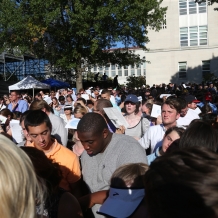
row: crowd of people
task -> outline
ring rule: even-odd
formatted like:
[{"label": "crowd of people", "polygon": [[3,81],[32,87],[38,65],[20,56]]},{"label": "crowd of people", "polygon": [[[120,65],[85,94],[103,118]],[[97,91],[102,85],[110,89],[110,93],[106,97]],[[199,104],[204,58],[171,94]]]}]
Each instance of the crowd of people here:
[{"label": "crowd of people", "polygon": [[[9,218],[33,218],[37,217],[50,218],[93,218],[113,217],[122,218],[181,218],[213,218],[218,217],[218,125],[217,113],[218,95],[216,87],[212,83],[201,85],[192,84],[176,86],[174,83],[160,85],[144,86],[139,89],[115,88],[86,87],[76,91],[69,88],[47,92],[43,90],[33,96],[27,93],[14,90],[0,98],[0,198],[2,203],[0,207],[0,217]],[[108,115],[105,108],[112,108],[120,115],[127,125],[115,123]],[[15,133],[23,138],[18,142],[11,125],[13,120],[19,120],[21,131]]]}]

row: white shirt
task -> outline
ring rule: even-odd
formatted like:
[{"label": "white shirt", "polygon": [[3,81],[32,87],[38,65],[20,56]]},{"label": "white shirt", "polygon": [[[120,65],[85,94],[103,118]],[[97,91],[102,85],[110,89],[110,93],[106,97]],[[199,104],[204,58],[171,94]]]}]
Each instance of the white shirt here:
[{"label": "white shirt", "polygon": [[111,94],[110,99],[111,103],[115,105],[116,105],[115,97],[112,95]]},{"label": "white shirt", "polygon": [[198,115],[195,111],[195,110],[189,108],[186,115],[183,117],[180,116],[178,120],[177,119],[177,124],[180,126],[188,126],[192,120],[196,119],[200,119]]},{"label": "white shirt", "polygon": [[201,112],[200,108],[198,107],[194,110],[193,110],[195,113],[200,114]]},{"label": "white shirt", "polygon": [[6,108],[7,107],[3,104],[1,104],[0,107],[0,111]]},{"label": "white shirt", "polygon": [[149,149],[147,148],[151,147],[151,152],[152,154],[157,143],[161,141],[162,140],[166,130],[162,123],[159,125],[151,126],[145,133],[143,137],[138,141],[140,144],[144,149]]}]

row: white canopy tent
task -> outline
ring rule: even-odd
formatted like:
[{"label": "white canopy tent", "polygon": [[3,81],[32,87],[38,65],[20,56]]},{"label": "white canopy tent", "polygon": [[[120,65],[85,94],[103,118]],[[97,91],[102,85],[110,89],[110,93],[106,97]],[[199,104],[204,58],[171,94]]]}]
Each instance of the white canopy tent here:
[{"label": "white canopy tent", "polygon": [[34,95],[34,89],[50,89],[50,85],[43,83],[42,83],[31,76],[28,76],[19,82],[13,85],[9,86],[9,91],[16,90],[22,90],[29,89],[33,89],[33,97]]}]

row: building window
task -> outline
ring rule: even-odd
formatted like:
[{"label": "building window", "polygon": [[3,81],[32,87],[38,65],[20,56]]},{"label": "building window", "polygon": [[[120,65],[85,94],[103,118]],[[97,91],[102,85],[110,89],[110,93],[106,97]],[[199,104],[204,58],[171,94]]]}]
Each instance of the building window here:
[{"label": "building window", "polygon": [[194,27],[189,27],[189,32],[190,46],[197,46],[198,44],[198,27],[196,26],[192,26]]},{"label": "building window", "polygon": [[183,48],[183,46],[188,46],[188,27],[183,27],[181,28],[180,29],[180,44]]},{"label": "building window", "polygon": [[97,66],[94,66],[94,69],[92,70],[97,71]]},{"label": "building window", "polygon": [[115,65],[111,65],[111,70],[115,70],[116,68],[116,66]]},{"label": "building window", "polygon": [[205,75],[210,73],[210,61],[202,61],[202,75],[205,76]]},{"label": "building window", "polygon": [[186,15],[187,13],[187,0],[179,0],[179,5],[180,15]]},{"label": "building window", "polygon": [[140,68],[138,69],[137,70],[137,76],[141,76],[141,68]]},{"label": "building window", "polygon": [[179,7],[180,15],[194,14],[201,13],[206,13],[207,11],[207,0],[206,2],[196,3],[196,1],[194,0],[179,0]]},{"label": "building window", "polygon": [[207,10],[207,3],[205,2],[200,2],[202,3],[198,3],[198,9],[199,13],[206,13],[207,12],[206,8]]},{"label": "building window", "polygon": [[207,45],[207,26],[199,26],[199,44],[202,45]]},{"label": "building window", "polygon": [[197,3],[196,5],[195,0],[190,0],[192,1],[189,0],[189,14],[196,14],[197,12]]},{"label": "building window", "polygon": [[180,43],[181,47],[188,46],[194,46],[207,45],[207,26],[192,26],[190,27],[184,27],[180,28]]},{"label": "building window", "polygon": [[116,76],[116,71],[114,69],[112,72],[111,70],[111,75],[112,77]]},{"label": "building window", "polygon": [[110,64],[106,64],[105,69],[107,72],[109,70],[110,66]]},{"label": "building window", "polygon": [[178,65],[179,69],[179,78],[184,79],[182,78],[186,78],[187,70],[187,62],[179,62],[179,67]]},{"label": "building window", "polygon": [[131,76],[135,75],[135,72],[134,65],[132,69],[131,67]]},{"label": "building window", "polygon": [[146,62],[143,62],[143,75],[146,76]]},{"label": "building window", "polygon": [[118,69],[118,76],[122,76],[122,69]]}]

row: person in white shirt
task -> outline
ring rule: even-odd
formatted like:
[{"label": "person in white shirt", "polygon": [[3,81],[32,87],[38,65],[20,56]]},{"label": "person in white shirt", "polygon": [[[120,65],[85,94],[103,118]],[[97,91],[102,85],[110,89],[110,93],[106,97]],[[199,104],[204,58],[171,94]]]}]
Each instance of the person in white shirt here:
[{"label": "person in white shirt", "polygon": [[197,103],[199,103],[201,102],[194,97],[196,96],[191,95],[187,95],[185,98],[185,99],[187,103],[187,107],[191,109],[196,110],[197,108]]},{"label": "person in white shirt", "polygon": [[177,121],[177,125],[186,127],[190,124],[192,120],[196,119],[200,119],[200,118],[196,112],[192,109],[188,107],[188,102],[183,98],[178,98],[179,101],[181,106],[181,110],[179,119]]},{"label": "person in white shirt", "polygon": [[166,130],[169,128],[177,125],[177,121],[180,116],[180,104],[177,98],[168,98],[163,104],[161,108],[161,110],[162,124],[154,126],[149,127],[149,128],[142,138],[138,140],[140,141],[139,142],[144,149],[149,149],[150,147],[151,151],[149,152],[153,153],[154,150],[157,143],[162,141],[164,135]]}]

